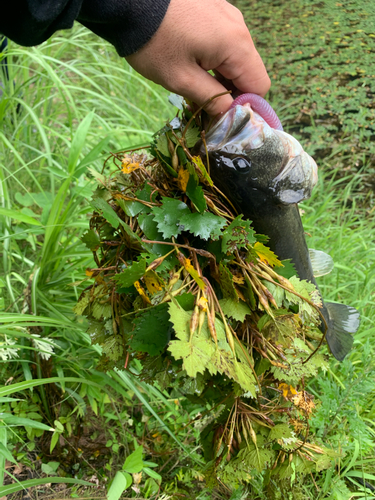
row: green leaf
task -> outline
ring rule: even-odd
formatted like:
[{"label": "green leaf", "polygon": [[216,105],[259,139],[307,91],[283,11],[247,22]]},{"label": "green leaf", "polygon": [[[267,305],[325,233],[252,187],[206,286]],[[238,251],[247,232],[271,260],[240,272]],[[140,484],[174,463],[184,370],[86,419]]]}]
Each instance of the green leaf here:
[{"label": "green leaf", "polygon": [[297,272],[294,265],[291,261],[291,259],[286,259],[281,261],[283,265],[283,267],[279,266],[274,266],[274,271],[281,276],[285,278],[289,279],[293,276],[297,276]]},{"label": "green leaf", "polygon": [[188,231],[201,238],[205,240],[212,239],[217,239],[221,234],[221,230],[226,224],[226,220],[223,218],[208,212],[202,214],[198,213],[188,213],[180,218],[179,222],[181,230]]},{"label": "green leaf", "polygon": [[129,266],[123,271],[115,276],[114,278],[118,283],[119,286],[124,287],[129,287],[141,278],[145,273],[147,264],[146,259],[143,259],[138,262],[133,262],[133,264]]},{"label": "green leaf", "polygon": [[152,356],[155,356],[161,353],[169,342],[170,336],[171,325],[169,321],[168,304],[164,303],[154,308],[148,309],[134,321],[135,327],[132,333],[132,338],[129,342],[129,344],[135,351],[146,352]]},{"label": "green leaf", "polygon": [[144,467],[143,470],[143,472],[147,474],[147,475],[151,477],[160,483],[161,483],[162,479],[162,476],[155,472],[155,471],[148,467]]},{"label": "green leaf", "polygon": [[230,298],[226,298],[228,299],[223,299],[219,301],[221,307],[225,315],[234,319],[237,321],[243,322],[247,314],[251,314],[252,311],[248,305],[242,301],[234,300]]},{"label": "green leaf", "polygon": [[255,233],[251,226],[251,221],[247,220],[242,220],[242,214],[237,216],[223,232],[222,241],[222,252],[226,253],[230,252],[231,254],[237,248],[241,248],[247,245],[251,245],[256,242]]},{"label": "green leaf", "polygon": [[113,209],[104,199],[100,198],[95,198],[90,201],[91,204],[94,209],[100,212],[102,212],[103,217],[116,229],[117,229],[120,223],[120,219],[116,213]]},{"label": "green leaf", "polygon": [[156,142],[156,149],[161,153],[168,158],[170,155],[168,147],[168,141],[165,133],[162,133],[157,137]]},{"label": "green leaf", "polygon": [[33,218],[29,216],[24,214],[17,210],[13,210],[4,208],[0,208],[0,215],[18,220],[18,221],[26,223],[32,225],[42,226],[41,222],[40,222]]},{"label": "green leaf", "polygon": [[189,178],[186,189],[186,193],[189,198],[194,204],[200,213],[202,213],[206,210],[207,206],[202,187],[199,184],[199,180],[198,176],[195,171],[195,168],[189,163],[187,163],[189,174]]},{"label": "green leaf", "polygon": [[162,234],[158,231],[158,227],[157,223],[154,219],[154,214],[141,214],[138,218],[138,222],[143,232],[147,239],[151,240],[155,240],[159,241],[163,239]]},{"label": "green leaf", "polygon": [[189,311],[193,310],[195,301],[195,297],[196,296],[191,293],[184,293],[175,297],[176,300],[179,304],[185,311]]},{"label": "green leaf", "polygon": [[137,473],[141,472],[144,466],[142,458],[143,450],[143,446],[139,446],[136,450],[127,457],[123,466],[122,469],[130,474]]},{"label": "green leaf", "polygon": [[126,215],[133,217],[137,216],[145,207],[142,203],[135,201],[119,199],[118,200],[117,198],[116,203],[122,208]]},{"label": "green leaf", "polygon": [[154,220],[157,222],[158,230],[162,233],[164,240],[173,236],[176,237],[180,234],[182,229],[179,227],[178,223],[181,217],[186,214],[190,214],[190,210],[186,204],[177,199],[162,197],[162,207],[155,207],[151,210],[154,214]]},{"label": "green leaf", "polygon": [[119,500],[122,494],[127,488],[131,486],[132,482],[132,477],[127,472],[117,471],[112,483],[108,491],[107,500]]},{"label": "green leaf", "polygon": [[43,463],[41,467],[43,472],[48,475],[53,474],[55,474],[60,464],[60,462],[52,461],[50,462],[46,463],[48,464]]},{"label": "green leaf", "polygon": [[99,236],[95,230],[91,229],[82,235],[81,240],[86,246],[86,247],[92,251],[94,251],[98,249],[100,245],[100,240]]}]

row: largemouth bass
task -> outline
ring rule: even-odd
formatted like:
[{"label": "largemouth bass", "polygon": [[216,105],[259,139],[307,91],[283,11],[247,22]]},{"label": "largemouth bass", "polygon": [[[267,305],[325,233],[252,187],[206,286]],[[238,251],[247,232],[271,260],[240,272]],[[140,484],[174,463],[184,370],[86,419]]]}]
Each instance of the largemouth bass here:
[{"label": "largemouth bass", "polygon": [[[299,202],[310,197],[312,189],[317,181],[317,167],[315,162],[303,149],[297,140],[285,132],[271,128],[247,103],[242,106],[237,105],[227,112],[220,120],[206,135],[206,144],[209,158],[210,172],[215,183],[244,217],[250,219],[256,232],[269,236],[268,245],[281,260],[291,259],[300,279],[309,281],[319,289],[315,279],[309,251],[307,246],[298,206]],[[342,304],[326,303],[322,300],[322,312],[328,327],[325,338],[334,357],[341,362],[351,349],[353,342],[352,334],[356,332],[360,323],[358,310]],[[329,256],[320,252],[313,252],[313,259],[320,270],[319,275],[326,274],[331,268]],[[320,328],[324,333],[325,329],[323,321]]]}]

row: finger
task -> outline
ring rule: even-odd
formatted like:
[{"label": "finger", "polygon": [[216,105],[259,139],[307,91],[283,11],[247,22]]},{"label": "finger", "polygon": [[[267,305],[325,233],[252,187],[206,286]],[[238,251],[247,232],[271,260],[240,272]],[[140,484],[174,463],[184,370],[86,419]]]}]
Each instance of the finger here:
[{"label": "finger", "polygon": [[271,85],[271,82],[263,62],[255,47],[251,41],[246,50],[241,52],[241,56],[238,56],[238,52],[232,54],[219,66],[215,69],[225,78],[232,81],[232,82],[237,88],[243,92],[250,92],[255,93],[264,97],[267,93]]},{"label": "finger", "polygon": [[[227,90],[218,80],[204,70],[200,66],[196,65],[189,73],[189,76],[185,73],[182,81],[174,87],[173,91],[181,95],[196,103],[198,106],[202,106],[208,99]],[[215,98],[204,107],[205,111],[211,116],[215,116],[219,114],[228,111],[234,99],[229,94]]]}]

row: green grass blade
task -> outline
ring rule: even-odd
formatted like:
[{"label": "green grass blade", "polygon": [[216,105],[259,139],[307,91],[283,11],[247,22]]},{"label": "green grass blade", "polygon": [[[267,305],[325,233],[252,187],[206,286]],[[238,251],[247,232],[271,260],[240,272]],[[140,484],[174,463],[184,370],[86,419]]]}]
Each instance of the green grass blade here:
[{"label": "green grass blade", "polygon": [[16,210],[7,209],[3,208],[0,208],[0,215],[1,215],[5,217],[9,217],[28,224],[42,226],[41,222],[37,220],[30,216],[24,214]]},{"label": "green grass blade", "polygon": [[41,478],[28,480],[13,484],[0,487],[0,495],[3,496],[9,495],[16,492],[41,485],[50,483],[57,484],[55,483],[77,484],[85,486],[94,486],[93,483],[86,481],[73,478],[49,477]]}]

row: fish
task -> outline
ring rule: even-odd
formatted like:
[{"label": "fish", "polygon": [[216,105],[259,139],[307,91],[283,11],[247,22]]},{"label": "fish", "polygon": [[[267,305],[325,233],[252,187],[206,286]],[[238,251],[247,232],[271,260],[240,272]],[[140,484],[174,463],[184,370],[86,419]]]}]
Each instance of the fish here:
[{"label": "fish", "polygon": [[309,198],[318,179],[318,168],[313,158],[304,151],[300,143],[292,136],[281,130],[274,129],[257,113],[253,110],[249,103],[233,106],[205,135],[205,146],[201,146],[201,156],[208,154],[210,174],[215,184],[231,202],[238,212],[251,221],[255,232],[269,236],[268,246],[281,260],[290,259],[294,265],[299,278],[314,283],[320,295],[322,304],[321,311],[327,326],[322,322],[319,328],[326,333],[326,339],[331,352],[337,360],[342,361],[352,348],[353,336],[360,324],[359,312],[353,307],[342,304],[324,302],[315,278],[329,272],[333,266],[332,258],[325,253],[308,249],[298,203]]}]

